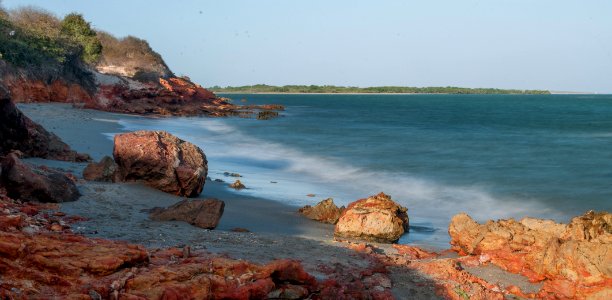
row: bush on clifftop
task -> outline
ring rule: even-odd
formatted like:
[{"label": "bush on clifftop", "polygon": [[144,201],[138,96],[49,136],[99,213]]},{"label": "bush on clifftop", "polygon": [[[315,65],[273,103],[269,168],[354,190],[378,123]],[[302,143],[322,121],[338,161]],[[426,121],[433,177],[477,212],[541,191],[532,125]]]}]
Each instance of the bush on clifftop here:
[{"label": "bush on clifftop", "polygon": [[91,27],[90,23],[85,20],[81,14],[71,13],[64,17],[61,23],[61,33],[82,47],[82,51],[81,56],[84,61],[90,64],[93,64],[97,62],[102,52],[102,45],[95,32]]}]

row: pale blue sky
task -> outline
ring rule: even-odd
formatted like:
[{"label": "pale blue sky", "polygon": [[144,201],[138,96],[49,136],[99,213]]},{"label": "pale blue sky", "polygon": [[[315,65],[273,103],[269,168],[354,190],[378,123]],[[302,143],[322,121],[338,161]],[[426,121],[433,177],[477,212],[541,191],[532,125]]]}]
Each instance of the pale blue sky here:
[{"label": "pale blue sky", "polygon": [[322,84],[368,86],[384,85],[488,87],[612,93],[612,1],[516,0],[461,1],[453,0],[403,1],[229,1],[135,1],[115,0],[93,1],[55,0],[3,0],[4,6],[10,8],[29,4],[45,8],[61,16],[73,11],[81,13],[97,28],[108,31],[118,36],[133,35],[146,39],[164,58],[175,73],[189,76],[195,81],[205,86],[241,85],[263,83],[278,85],[291,84]]}]

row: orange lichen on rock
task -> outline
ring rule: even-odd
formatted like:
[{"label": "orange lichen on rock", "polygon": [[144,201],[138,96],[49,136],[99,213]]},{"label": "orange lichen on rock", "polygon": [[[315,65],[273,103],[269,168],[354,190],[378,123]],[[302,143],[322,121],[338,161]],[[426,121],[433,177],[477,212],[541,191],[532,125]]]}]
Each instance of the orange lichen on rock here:
[{"label": "orange lichen on rock", "polygon": [[398,251],[398,254],[406,256],[413,260],[416,259],[421,259],[434,258],[438,256],[438,254],[434,252],[430,252],[417,247],[406,245],[396,244],[391,245]]},{"label": "orange lichen on rock", "polygon": [[540,296],[551,294],[570,298],[584,298],[602,294],[612,295],[612,229],[612,213],[590,211],[585,215],[573,218],[569,224],[559,224],[552,221],[527,218],[517,221],[511,219],[494,222],[490,221],[485,224],[479,224],[465,214],[456,215],[452,220],[449,229],[453,249],[463,255],[486,255],[492,263],[514,273],[520,273],[535,282],[545,280]]}]

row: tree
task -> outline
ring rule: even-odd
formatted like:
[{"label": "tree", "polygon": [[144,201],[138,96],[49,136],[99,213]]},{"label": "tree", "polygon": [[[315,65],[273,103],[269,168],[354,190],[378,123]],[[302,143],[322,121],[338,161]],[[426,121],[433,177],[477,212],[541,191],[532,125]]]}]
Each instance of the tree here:
[{"label": "tree", "polygon": [[83,51],[81,56],[84,62],[92,64],[96,63],[100,57],[102,50],[102,46],[95,31],[91,28],[90,23],[86,21],[81,14],[71,13],[64,17],[61,23],[61,30],[64,35],[76,43],[83,47]]}]

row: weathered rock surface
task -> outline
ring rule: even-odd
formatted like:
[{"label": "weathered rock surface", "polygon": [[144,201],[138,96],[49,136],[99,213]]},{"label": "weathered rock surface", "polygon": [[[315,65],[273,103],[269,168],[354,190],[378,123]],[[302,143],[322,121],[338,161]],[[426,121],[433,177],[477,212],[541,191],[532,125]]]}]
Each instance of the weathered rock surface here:
[{"label": "weathered rock surface", "polygon": [[120,181],[117,179],[118,173],[117,174],[118,166],[111,157],[105,156],[98,163],[92,162],[87,165],[83,172],[83,176],[85,180],[92,181],[111,182],[115,182]]},{"label": "weathered rock surface", "polygon": [[449,226],[452,248],[461,254],[477,255],[511,272],[523,274],[534,281],[545,280],[545,290],[559,298],[579,298],[592,297],[598,300],[605,292],[609,296],[612,290],[612,214],[605,212],[589,212],[584,215],[573,218],[569,224],[559,224],[552,221],[527,218],[515,222],[515,219],[491,221],[481,225],[464,213],[454,216]]},{"label": "weathered rock surface", "polygon": [[164,131],[138,131],[115,135],[113,156],[118,166],[118,179],[122,181],[141,181],[150,186],[165,192],[181,196],[194,197],[200,194],[203,188],[208,169],[206,157],[202,150],[196,146],[180,139]]},{"label": "weathered rock surface", "polygon": [[[300,262],[289,260],[276,260],[261,264],[212,255],[203,251],[190,251],[188,247],[156,250],[148,250],[141,246],[101,239],[88,238],[71,233],[67,221],[69,217],[59,212],[52,214],[63,217],[53,217],[48,213],[42,213],[43,209],[58,209],[48,205],[23,203],[9,199],[0,192],[0,269],[2,276],[0,287],[0,298],[5,299],[263,299],[276,297],[290,299],[392,299],[389,290],[391,282],[382,270],[353,270],[322,268],[331,278],[319,282],[304,270]],[[57,225],[62,219],[66,221],[62,232],[52,232],[50,228]]]},{"label": "weathered rock surface", "polygon": [[334,203],[332,197],[321,201],[313,207],[314,206],[307,205],[299,209],[299,212],[308,218],[314,220],[325,223],[336,224],[345,207],[338,208]]},{"label": "weathered rock surface", "polygon": [[155,208],[150,211],[150,218],[157,221],[183,221],[201,228],[210,229],[216,228],[222,216],[224,209],[224,202],[216,199],[196,200],[190,200],[186,199],[175,204],[167,208]]},{"label": "weathered rock surface", "polygon": [[9,197],[26,201],[50,202],[57,203],[77,200],[81,196],[73,181],[63,174],[58,172],[47,169],[34,169],[24,163],[14,154],[9,154],[0,161],[1,168],[0,177],[0,186],[4,187]]},{"label": "weathered rock surface", "polygon": [[69,146],[61,141],[57,136],[49,132],[19,111],[12,102],[9,93],[0,86],[0,155],[5,155],[14,150],[21,151],[26,157],[37,157],[68,161],[86,161],[91,158],[85,154],[80,154],[71,150]]},{"label": "weathered rock surface", "polygon": [[348,238],[388,243],[397,241],[409,228],[407,209],[392,201],[390,196],[380,192],[380,194],[356,201],[350,204],[344,211],[337,222],[334,233],[336,237]]}]

